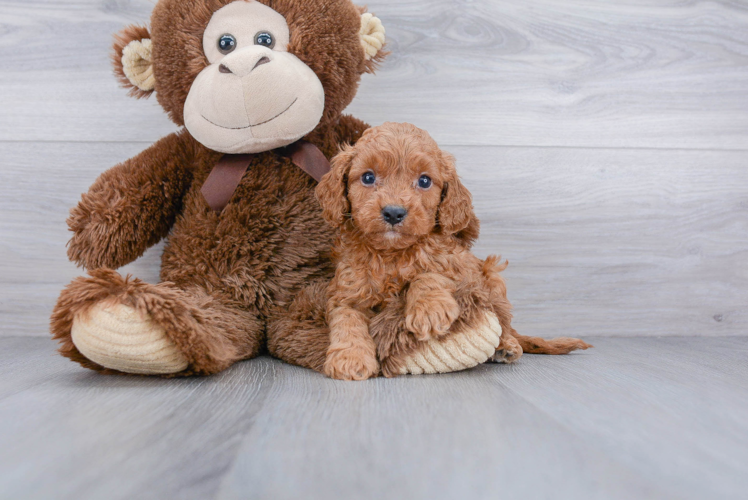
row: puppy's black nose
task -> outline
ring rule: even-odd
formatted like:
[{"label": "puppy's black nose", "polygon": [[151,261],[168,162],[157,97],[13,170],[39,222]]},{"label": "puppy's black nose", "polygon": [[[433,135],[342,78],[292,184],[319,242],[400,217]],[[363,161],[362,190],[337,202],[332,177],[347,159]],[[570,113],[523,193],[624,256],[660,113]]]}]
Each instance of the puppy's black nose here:
[{"label": "puppy's black nose", "polygon": [[390,205],[383,208],[381,213],[385,222],[392,225],[395,225],[401,222],[405,218],[407,214],[407,210],[401,206]]}]

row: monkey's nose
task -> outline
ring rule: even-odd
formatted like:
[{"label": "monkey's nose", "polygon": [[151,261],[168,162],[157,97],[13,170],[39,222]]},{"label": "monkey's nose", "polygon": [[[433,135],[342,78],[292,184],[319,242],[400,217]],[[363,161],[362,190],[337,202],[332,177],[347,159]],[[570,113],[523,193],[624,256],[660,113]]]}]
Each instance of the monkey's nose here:
[{"label": "monkey's nose", "polygon": [[271,60],[267,57],[262,57],[255,65],[253,68],[253,70],[260,66],[260,65],[269,63],[270,61]]},{"label": "monkey's nose", "polygon": [[267,51],[260,51],[249,48],[234,52],[225,57],[218,67],[219,73],[232,74],[241,77],[247,76],[260,66],[272,62],[272,55],[263,54]]},{"label": "monkey's nose", "polygon": [[407,210],[401,206],[390,205],[383,208],[381,213],[383,218],[385,222],[394,226],[395,225],[403,221],[407,214]]}]

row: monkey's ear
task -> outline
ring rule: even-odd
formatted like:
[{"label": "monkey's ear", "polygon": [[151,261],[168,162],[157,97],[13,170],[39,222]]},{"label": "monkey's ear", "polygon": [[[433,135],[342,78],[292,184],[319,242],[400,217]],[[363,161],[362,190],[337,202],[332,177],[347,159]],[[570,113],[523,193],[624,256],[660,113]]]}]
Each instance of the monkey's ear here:
[{"label": "monkey's ear", "polygon": [[469,237],[478,230],[478,220],[473,211],[472,200],[470,193],[460,180],[456,172],[454,156],[442,152],[442,167],[445,173],[445,181],[442,192],[442,199],[438,213],[438,222],[444,234],[458,234],[467,231]]},{"label": "monkey's ear", "polygon": [[331,160],[331,171],[326,174],[321,180],[315,190],[316,196],[322,208],[325,220],[334,227],[338,227],[342,226],[346,219],[346,215],[350,213],[350,204],[347,197],[347,190],[348,176],[353,158],[355,154],[352,146],[347,146]]},{"label": "monkey's ear", "polygon": [[373,73],[377,66],[389,53],[383,50],[385,43],[385,29],[380,19],[367,12],[363,12],[361,16],[361,27],[359,33],[361,44],[364,52],[365,68],[365,72]]},{"label": "monkey's ear", "polygon": [[123,87],[130,89],[129,95],[138,98],[150,97],[155,88],[155,79],[152,64],[152,44],[147,27],[130,25],[115,35],[112,58],[115,73]]}]

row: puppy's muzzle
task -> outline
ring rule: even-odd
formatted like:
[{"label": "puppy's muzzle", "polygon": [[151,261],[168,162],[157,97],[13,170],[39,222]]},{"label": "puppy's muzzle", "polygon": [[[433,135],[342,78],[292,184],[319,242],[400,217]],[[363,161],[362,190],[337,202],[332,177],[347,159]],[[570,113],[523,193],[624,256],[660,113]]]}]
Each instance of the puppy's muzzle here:
[{"label": "puppy's muzzle", "polygon": [[402,222],[407,215],[407,209],[401,206],[392,205],[388,205],[382,209],[382,216],[385,222],[393,226]]}]

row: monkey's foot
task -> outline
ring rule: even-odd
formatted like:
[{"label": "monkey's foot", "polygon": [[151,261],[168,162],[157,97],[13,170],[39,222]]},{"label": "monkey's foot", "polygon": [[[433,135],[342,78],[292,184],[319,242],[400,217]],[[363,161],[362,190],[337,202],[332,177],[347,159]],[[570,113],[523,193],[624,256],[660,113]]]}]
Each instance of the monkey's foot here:
[{"label": "monkey's foot", "polygon": [[452,335],[445,339],[430,339],[425,346],[406,359],[400,374],[426,374],[453,372],[474,367],[487,361],[496,351],[500,344],[502,329],[495,314],[491,312],[485,312],[483,319],[477,324],[466,331]]},{"label": "monkey's foot", "polygon": [[181,372],[188,367],[188,361],[172,340],[166,334],[164,328],[156,323],[145,313],[140,313],[132,307],[119,303],[107,304],[99,302],[74,317],[71,330],[72,341],[77,349],[87,358],[103,367],[127,373],[161,375]]}]

